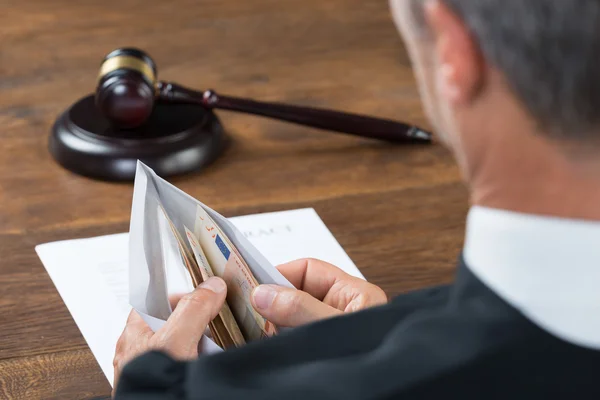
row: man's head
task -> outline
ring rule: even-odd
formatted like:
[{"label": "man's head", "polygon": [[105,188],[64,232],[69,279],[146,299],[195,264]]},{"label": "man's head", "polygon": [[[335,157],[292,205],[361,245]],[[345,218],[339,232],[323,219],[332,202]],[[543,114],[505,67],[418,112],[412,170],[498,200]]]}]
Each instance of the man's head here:
[{"label": "man's head", "polygon": [[[600,148],[600,0],[391,0],[393,16],[406,44],[412,60],[427,114],[442,140],[453,150],[467,180],[472,186],[482,172],[514,168],[515,161],[535,171],[547,162],[556,165],[580,151],[590,153],[589,148]],[[600,159],[600,149],[594,157]]]}]

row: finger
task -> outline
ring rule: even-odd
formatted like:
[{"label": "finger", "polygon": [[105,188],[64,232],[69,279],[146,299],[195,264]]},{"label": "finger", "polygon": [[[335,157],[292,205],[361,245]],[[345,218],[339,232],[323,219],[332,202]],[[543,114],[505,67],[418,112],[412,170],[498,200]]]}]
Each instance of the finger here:
[{"label": "finger", "polygon": [[352,282],[364,282],[363,280],[352,276],[332,264],[319,260],[309,258],[297,260],[276,267],[288,281],[297,288],[308,293],[317,299],[322,300],[336,282],[342,280]]},{"label": "finger", "polygon": [[129,315],[124,329],[120,337],[117,342],[115,353],[115,360],[127,361],[146,349],[148,340],[155,334],[152,330],[138,313],[134,310],[132,310]]},{"label": "finger", "polygon": [[123,366],[138,355],[142,353],[146,350],[149,339],[153,336],[153,332],[139,314],[133,308],[129,315],[124,329],[116,344],[115,353],[113,360],[114,373],[113,388],[116,388],[121,371]]},{"label": "finger", "polygon": [[121,372],[119,367],[115,366],[114,365],[113,372],[113,381],[111,394],[111,398],[115,398],[114,397],[116,393],[117,386],[120,375]]},{"label": "finger", "polygon": [[386,304],[388,300],[385,292],[380,288],[368,282],[362,280],[359,282],[353,282],[339,281],[336,288],[328,293],[323,300],[325,303],[330,305],[345,312],[355,312],[363,309],[380,305]]},{"label": "finger", "polygon": [[163,327],[155,334],[155,343],[156,347],[169,353],[175,358],[186,359],[195,357],[197,353],[197,346],[209,322],[215,318],[223,306],[226,296],[226,283],[220,278],[212,277],[200,285],[194,292],[187,294],[180,299],[175,309]]},{"label": "finger", "polygon": [[179,302],[186,294],[184,293],[179,293],[181,294],[176,294],[169,296],[169,302],[172,310],[176,309],[176,307]]},{"label": "finger", "polygon": [[137,326],[141,324],[146,325],[146,323],[140,315],[135,309],[132,309],[129,314],[126,322],[126,326],[125,329],[126,329],[131,326]]},{"label": "finger", "polygon": [[314,321],[332,317],[341,314],[342,312],[320,301],[304,291],[282,287],[275,285],[261,285],[252,292],[252,303],[257,312],[274,324],[283,327],[294,327],[310,323]]}]

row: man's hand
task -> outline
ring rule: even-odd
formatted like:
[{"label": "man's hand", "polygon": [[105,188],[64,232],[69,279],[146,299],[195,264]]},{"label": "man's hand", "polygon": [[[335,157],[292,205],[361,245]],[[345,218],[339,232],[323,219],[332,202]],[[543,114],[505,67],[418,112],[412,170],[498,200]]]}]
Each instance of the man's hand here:
[{"label": "man's hand", "polygon": [[167,353],[174,358],[182,360],[197,358],[198,354],[198,345],[204,333],[209,322],[215,318],[223,306],[226,296],[226,284],[222,279],[214,277],[209,279],[198,287],[194,292],[171,299],[173,312],[163,327],[155,333],[149,327],[135,310],[131,311],[125,328],[117,343],[114,361],[114,380],[113,387],[117,387],[117,381],[124,366],[135,357],[151,350],[159,350]]},{"label": "man's hand", "polygon": [[285,327],[294,327],[322,319],[333,317],[346,312],[351,312],[387,303],[387,296],[380,288],[363,280],[347,274],[337,267],[322,261],[311,259],[303,259],[279,266],[278,270],[299,290],[285,288],[275,285],[262,285],[255,289],[252,295],[252,303],[256,310],[265,318],[277,325]]}]

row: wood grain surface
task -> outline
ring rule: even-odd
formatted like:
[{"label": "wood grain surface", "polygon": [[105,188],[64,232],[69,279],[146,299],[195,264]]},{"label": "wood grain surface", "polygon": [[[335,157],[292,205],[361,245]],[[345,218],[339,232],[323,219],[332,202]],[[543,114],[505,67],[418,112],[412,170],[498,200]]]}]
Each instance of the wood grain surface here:
[{"label": "wood grain surface", "polygon": [[[385,1],[375,0],[230,0],[182,0],[171,2],[152,0],[106,0],[102,2],[59,0],[0,1],[0,398],[49,399],[85,399],[109,397],[110,387],[33,249],[44,242],[127,231],[133,185],[104,183],[76,176],[55,164],[47,150],[48,133],[55,118],[75,100],[93,91],[101,57],[116,47],[137,46],[149,52],[158,63],[160,77],[200,89],[210,87],[224,94],[330,108],[401,120],[428,128],[403,44],[395,30]],[[450,153],[439,145],[412,147],[395,146],[230,112],[218,112],[233,143],[221,159],[203,171],[170,179],[175,185],[228,216],[313,206],[368,280],[383,287],[390,296],[424,286],[449,282],[454,274],[454,263],[462,245],[467,196]]]}]

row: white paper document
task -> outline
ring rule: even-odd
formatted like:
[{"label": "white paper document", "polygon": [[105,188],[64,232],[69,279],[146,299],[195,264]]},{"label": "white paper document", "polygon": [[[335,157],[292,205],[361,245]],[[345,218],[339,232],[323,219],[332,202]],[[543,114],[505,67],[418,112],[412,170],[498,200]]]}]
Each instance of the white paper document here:
[{"label": "white paper document", "polygon": [[[113,381],[113,369],[112,364],[116,343],[124,328],[127,317],[131,309],[129,272],[130,243],[128,233],[114,235],[49,243],[36,246],[36,250],[59,293],[111,385]],[[316,258],[335,264],[351,275],[365,279],[313,209],[296,210],[237,217],[218,222],[232,224],[227,234],[230,238],[235,232],[236,248],[244,241],[252,245],[251,250],[259,254],[243,254],[249,265],[258,258],[265,257],[259,263],[265,263],[271,266],[306,257]],[[164,278],[167,283],[166,294],[180,293],[191,289],[189,278],[183,271],[176,268],[167,268]],[[161,260],[168,265],[175,265],[181,258],[173,252],[173,243],[164,238],[161,243]],[[157,218],[157,227],[165,223]]]}]

